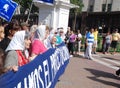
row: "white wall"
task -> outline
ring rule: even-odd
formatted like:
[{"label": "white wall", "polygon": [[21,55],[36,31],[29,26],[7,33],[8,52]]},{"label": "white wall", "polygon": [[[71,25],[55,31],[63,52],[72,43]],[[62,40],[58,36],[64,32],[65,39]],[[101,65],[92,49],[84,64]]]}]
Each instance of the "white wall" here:
[{"label": "white wall", "polygon": [[89,0],[83,0],[84,7],[82,9],[83,12],[86,12],[88,8]]},{"label": "white wall", "polygon": [[70,3],[70,0],[55,0],[58,1],[62,1],[68,3]]},{"label": "white wall", "polygon": [[120,0],[113,0],[112,9],[112,11],[120,11]]},{"label": "white wall", "polygon": [[65,34],[67,31],[69,16],[69,10],[70,8],[75,6],[76,7],[75,5],[71,4],[70,5],[70,0],[55,0],[54,4],[52,5],[48,5],[43,3],[37,2],[34,1],[35,4],[38,8],[39,6],[39,24],[45,24],[53,28],[54,30],[60,27],[63,27],[64,29]]},{"label": "white wall", "polygon": [[39,8],[39,25],[40,23],[45,24],[49,26],[52,26],[52,18],[53,20],[52,15],[53,11],[53,7],[47,6],[41,6],[45,8]]},{"label": "white wall", "polygon": [[64,29],[65,34],[67,31],[68,24],[69,14],[69,10],[61,8],[59,10],[59,15],[57,27],[63,27]]},{"label": "white wall", "polygon": [[94,8],[93,12],[101,12],[102,10],[102,0],[95,0],[94,7]]},{"label": "white wall", "polygon": [[[102,10],[102,4],[105,3],[106,3],[105,1],[107,0],[105,0],[95,0],[94,7],[93,13],[94,12],[101,12]],[[120,11],[120,0],[113,0],[112,7],[111,11]],[[86,12],[88,8],[89,2],[89,0],[83,0],[84,6],[82,10],[84,12]],[[108,0],[107,1],[107,3],[112,3],[111,2],[111,0]]]}]

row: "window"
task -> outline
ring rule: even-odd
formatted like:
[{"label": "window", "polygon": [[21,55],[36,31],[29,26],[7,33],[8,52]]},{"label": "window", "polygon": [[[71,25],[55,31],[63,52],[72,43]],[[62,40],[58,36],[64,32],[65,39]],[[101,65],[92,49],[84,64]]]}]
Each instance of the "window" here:
[{"label": "window", "polygon": [[112,4],[108,4],[107,11],[110,12],[111,10]]},{"label": "window", "polygon": [[89,10],[91,12],[93,12],[93,5],[90,5]]},{"label": "window", "polygon": [[88,10],[89,12],[93,12],[95,0],[89,0],[88,7],[89,7]]},{"label": "window", "polygon": [[106,4],[102,4],[102,11],[105,12],[106,10]]}]

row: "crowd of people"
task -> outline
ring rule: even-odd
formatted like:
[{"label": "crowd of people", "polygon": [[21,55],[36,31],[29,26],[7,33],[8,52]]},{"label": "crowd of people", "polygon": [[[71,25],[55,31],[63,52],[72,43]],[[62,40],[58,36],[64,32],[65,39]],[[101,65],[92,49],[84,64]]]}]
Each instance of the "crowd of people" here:
[{"label": "crowd of people", "polygon": [[[43,24],[37,25],[38,24],[29,25],[29,24],[25,22],[19,23],[19,22],[15,20],[8,23],[4,23],[0,25],[0,74],[2,74],[10,70],[12,70],[16,72],[20,66],[22,66],[28,63],[36,58],[36,56],[45,52],[50,48],[57,48],[55,47],[63,42],[65,42],[65,43],[68,48],[70,55],[70,57],[73,57],[75,55],[80,55],[81,51],[81,46],[85,45],[84,46],[84,57],[88,59],[92,59],[92,54],[96,54],[97,49],[98,37],[98,32],[97,28],[87,28],[86,31],[85,35],[82,35],[80,31],[81,30],[74,31],[76,30],[71,30],[69,26],[66,34],[63,27],[59,28],[53,29],[46,25],[41,25]],[[118,29],[114,29],[112,33],[109,31],[104,35],[103,42],[103,54],[109,53],[110,48],[114,48],[112,49],[114,50],[112,54],[115,54],[118,41],[120,40],[120,34],[118,33]],[[82,39],[84,39],[84,44],[82,44]]]},{"label": "crowd of people", "polygon": [[[86,29],[86,32],[84,38],[85,41],[84,46],[84,57],[88,59],[92,59],[92,57],[93,59],[92,54],[96,54],[98,43],[98,32],[97,28],[88,28],[90,29]],[[110,53],[114,55],[116,52],[117,47],[118,43],[120,40],[120,34],[118,33],[118,29],[113,29],[112,32],[112,34],[108,29],[107,33],[106,33],[101,37],[103,37],[102,41],[103,41],[101,46],[103,46],[102,49],[103,54],[107,54]],[[69,51],[72,56],[76,54],[80,55],[81,41],[83,35],[78,31],[76,34],[72,29],[70,34],[69,29],[66,37],[68,40],[67,39],[67,44]],[[120,70],[119,68],[116,72],[116,75],[119,76],[120,74]],[[110,52],[110,48],[113,49],[113,52]]]},{"label": "crowd of people", "polygon": [[25,22],[19,23],[19,22],[15,20],[16,21],[12,21],[9,23],[4,23],[0,25],[0,74],[2,74],[10,70],[13,70],[14,72],[18,71],[19,67],[24,65],[35,59],[37,55],[44,53],[50,48],[54,48],[63,42],[65,37],[64,34],[64,29],[62,28],[58,28],[53,30],[53,29],[46,25],[39,24],[41,25],[34,24],[30,26],[29,24]]},{"label": "crowd of people", "polygon": [[[80,33],[80,29],[79,31],[78,29],[76,33],[74,30],[69,31],[69,29],[66,35],[66,41],[70,54],[71,55],[73,56],[77,54],[79,55],[81,51],[80,52],[81,46],[82,45],[83,47],[83,42],[81,45],[82,40],[84,40],[84,54],[85,58],[92,58],[91,54],[97,54],[96,51],[97,51],[98,43],[98,39],[99,33],[97,28],[86,28],[86,32],[85,35],[83,35]],[[116,53],[117,45],[120,40],[120,34],[118,33],[118,29],[114,29],[114,31],[113,29],[111,33],[108,29],[107,33],[103,33],[105,34],[102,37],[102,41],[101,39],[102,43],[102,49],[101,49],[104,55],[105,54],[110,53],[114,55]],[[112,51],[114,52],[110,52],[110,49],[114,50]]]}]

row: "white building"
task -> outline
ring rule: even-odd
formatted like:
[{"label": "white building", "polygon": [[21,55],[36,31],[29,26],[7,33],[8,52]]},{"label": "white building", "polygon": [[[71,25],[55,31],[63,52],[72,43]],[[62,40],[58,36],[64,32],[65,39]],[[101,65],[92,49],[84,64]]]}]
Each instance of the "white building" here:
[{"label": "white building", "polygon": [[[107,32],[105,31],[110,30],[112,33],[112,30],[116,28],[119,29],[119,33],[120,31],[120,0],[82,0],[84,7],[82,9],[82,16],[81,27],[80,27],[83,31],[85,27],[96,27],[99,29],[103,28],[102,29],[101,33],[102,32]],[[79,22],[78,24],[80,24]]]},{"label": "white building", "polygon": [[79,7],[75,5],[70,3],[70,0],[54,0],[53,4],[51,5],[49,5],[45,3],[38,0],[33,0],[35,5],[39,8],[39,24],[44,24],[48,25],[48,26],[53,28],[55,30],[58,28],[62,27],[63,28],[65,33],[67,32],[68,23],[69,15],[69,10],[72,8],[77,8]]},{"label": "white building", "polygon": [[107,12],[108,10],[108,12],[112,11],[112,12],[116,11],[120,11],[120,0],[82,0],[84,5],[84,6],[82,10],[84,12],[88,11],[91,12]]}]

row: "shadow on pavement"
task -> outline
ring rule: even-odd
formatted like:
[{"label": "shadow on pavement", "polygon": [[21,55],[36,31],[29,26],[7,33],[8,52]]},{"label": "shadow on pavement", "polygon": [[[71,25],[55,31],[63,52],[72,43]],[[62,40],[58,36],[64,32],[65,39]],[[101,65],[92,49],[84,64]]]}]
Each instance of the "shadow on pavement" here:
[{"label": "shadow on pavement", "polygon": [[86,70],[93,74],[94,76],[93,77],[89,77],[88,75],[87,79],[88,78],[95,81],[103,83],[103,84],[113,86],[117,88],[120,88],[120,83],[111,82],[111,81],[104,80],[99,78],[100,77],[106,78],[107,79],[108,77],[108,80],[110,79],[109,78],[116,80],[119,81],[120,79],[120,78],[111,73],[106,72],[93,69],[87,68],[84,69]]},{"label": "shadow on pavement", "polygon": [[120,88],[120,84],[118,83],[116,83],[104,80],[96,78],[97,77],[86,77],[88,78],[95,81],[100,82],[106,85],[113,86],[117,88]]}]

